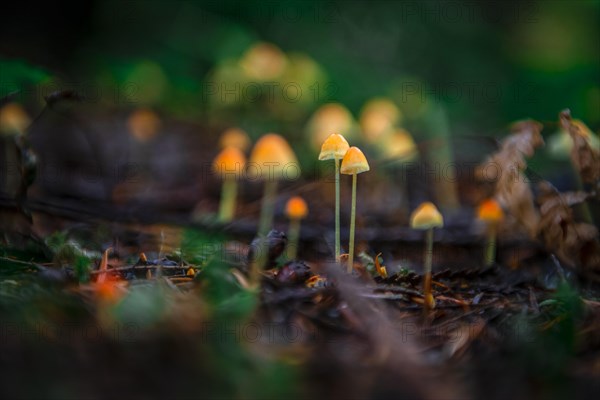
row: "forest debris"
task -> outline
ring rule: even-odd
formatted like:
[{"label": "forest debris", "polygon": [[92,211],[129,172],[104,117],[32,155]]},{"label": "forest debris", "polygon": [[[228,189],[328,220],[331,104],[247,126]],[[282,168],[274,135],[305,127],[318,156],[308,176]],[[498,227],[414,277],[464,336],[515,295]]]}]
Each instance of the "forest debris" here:
[{"label": "forest debris", "polygon": [[449,358],[458,357],[464,353],[468,347],[469,344],[482,335],[482,334],[487,323],[483,319],[479,318],[475,322],[468,324],[464,324],[454,331],[452,333],[450,339],[445,347],[445,352]]},{"label": "forest debris", "polygon": [[575,221],[570,206],[586,200],[587,195],[580,192],[572,192],[561,194],[547,182],[539,183],[539,192],[538,201],[541,215],[539,226],[544,244],[549,251],[556,254],[559,259],[571,267],[580,265],[587,269],[600,270],[600,257],[594,248],[598,249],[598,231],[595,226],[585,223],[579,223]]},{"label": "forest debris", "polygon": [[106,280],[108,265],[108,256],[109,254],[112,250],[112,248],[108,247],[103,254],[99,268],[99,272],[96,283],[100,284],[104,283]]},{"label": "forest debris", "polygon": [[442,295],[438,295],[437,297],[436,295],[436,299],[440,301],[445,301],[458,305],[462,307],[467,307],[470,305],[469,301],[464,300],[451,297]]},{"label": "forest debris", "polygon": [[566,109],[559,114],[560,123],[563,129],[568,132],[573,141],[573,145],[570,156],[573,165],[585,183],[597,183],[600,179],[600,149],[592,147],[590,144],[591,132],[587,126],[580,120],[572,120],[570,110]]},{"label": "forest debris", "polygon": [[532,192],[523,173],[527,166],[526,157],[531,157],[537,148],[545,144],[541,135],[542,124],[531,119],[514,123],[511,128],[512,133],[502,141],[500,150],[487,158],[477,169],[476,174],[479,179],[495,183],[494,196],[507,211],[517,224],[524,227],[532,238],[536,236],[537,232],[539,216],[534,206]]},{"label": "forest debris", "polygon": [[314,275],[305,281],[305,285],[309,288],[318,288],[326,286],[327,282],[325,278],[320,275]]},{"label": "forest debris", "polygon": [[236,279],[242,288],[246,289],[250,289],[250,285],[246,277],[239,271],[235,269],[231,269],[231,273]]},{"label": "forest debris", "polygon": [[275,280],[281,284],[285,284],[292,285],[302,283],[309,279],[311,275],[310,267],[304,262],[295,260],[286,264],[279,270],[277,272],[275,276]]},{"label": "forest debris", "polygon": [[381,256],[381,253],[379,253],[375,256],[374,260],[374,264],[377,272],[382,278],[387,278],[388,276],[386,267],[381,265],[379,261],[379,257]]}]

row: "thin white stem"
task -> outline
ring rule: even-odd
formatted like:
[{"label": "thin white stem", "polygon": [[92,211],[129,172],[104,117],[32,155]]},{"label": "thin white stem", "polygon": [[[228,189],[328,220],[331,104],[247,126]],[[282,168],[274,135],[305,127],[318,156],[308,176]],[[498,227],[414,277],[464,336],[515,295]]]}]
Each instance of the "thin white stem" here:
[{"label": "thin white stem", "polygon": [[233,218],[235,213],[235,209],[237,193],[237,183],[234,177],[227,177],[223,182],[218,218],[220,222],[230,222]]},{"label": "thin white stem", "polygon": [[353,174],[352,177],[353,181],[352,182],[352,196],[351,219],[350,229],[349,248],[348,264],[347,269],[348,273],[351,273],[353,269],[354,251],[355,224],[356,206],[356,194],[357,178],[357,174]]},{"label": "thin white stem", "polygon": [[299,242],[300,230],[301,225],[299,219],[291,219],[290,222],[288,232],[288,236],[287,255],[290,260],[296,259]]},{"label": "thin white stem", "polygon": [[496,256],[496,224],[492,224],[487,228],[489,229],[488,234],[486,250],[485,267],[490,266],[494,263]]},{"label": "thin white stem", "polygon": [[433,228],[429,228],[426,232],[426,245],[425,249],[424,272],[423,290],[424,298],[425,310],[428,310],[430,307],[431,291],[432,268],[433,246]]},{"label": "thin white stem", "polygon": [[336,262],[339,262],[340,255],[341,251],[340,238],[340,232],[341,228],[340,223],[340,170],[339,159],[334,159],[335,167],[335,258]]},{"label": "thin white stem", "polygon": [[267,262],[268,254],[268,244],[267,235],[272,226],[275,199],[277,188],[277,180],[267,180],[265,183],[265,188],[262,203],[260,220],[259,222],[258,235],[260,239],[258,248],[253,262],[252,262],[250,274],[250,279],[252,286],[257,285],[260,273],[264,268]]}]

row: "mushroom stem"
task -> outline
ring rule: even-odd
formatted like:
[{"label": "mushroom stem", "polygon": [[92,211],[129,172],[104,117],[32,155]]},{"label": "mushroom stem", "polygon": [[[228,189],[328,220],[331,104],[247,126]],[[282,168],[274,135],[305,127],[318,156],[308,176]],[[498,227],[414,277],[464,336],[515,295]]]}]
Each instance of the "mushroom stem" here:
[{"label": "mushroom stem", "polygon": [[298,247],[300,233],[301,221],[300,219],[291,219],[288,231],[288,240],[287,255],[290,260],[296,259]]},{"label": "mushroom stem", "polygon": [[260,240],[258,251],[255,261],[251,264],[250,278],[251,284],[256,284],[258,280],[259,274],[263,269],[267,261],[268,245],[267,235],[272,225],[273,217],[274,205],[277,188],[277,180],[267,180],[265,183],[265,187],[262,202],[258,233]]},{"label": "mushroom stem", "polygon": [[334,159],[335,167],[335,224],[335,258],[336,262],[339,262],[340,255],[341,251],[340,238],[340,183],[340,161],[336,158]]},{"label": "mushroom stem", "polygon": [[354,249],[355,226],[356,204],[356,193],[357,179],[357,175],[355,172],[352,176],[352,195],[351,218],[350,229],[349,248],[349,252],[347,269],[348,273],[351,273],[353,269]]},{"label": "mushroom stem", "polygon": [[277,188],[277,180],[267,180],[265,183],[265,187],[262,202],[261,210],[261,214],[259,224],[258,234],[264,237],[266,237],[272,225],[275,199]]},{"label": "mushroom stem", "polygon": [[220,222],[230,222],[233,218],[235,211],[236,200],[237,194],[237,183],[234,177],[226,177],[223,182],[218,218]]},{"label": "mushroom stem", "polygon": [[488,228],[487,242],[486,246],[485,259],[485,267],[491,266],[494,262],[496,257],[496,234],[497,236],[496,224],[490,224]]},{"label": "mushroom stem", "polygon": [[433,300],[431,292],[431,280],[432,268],[433,246],[433,228],[429,228],[426,232],[426,243],[424,259],[424,279],[423,288],[425,311],[433,307]]}]

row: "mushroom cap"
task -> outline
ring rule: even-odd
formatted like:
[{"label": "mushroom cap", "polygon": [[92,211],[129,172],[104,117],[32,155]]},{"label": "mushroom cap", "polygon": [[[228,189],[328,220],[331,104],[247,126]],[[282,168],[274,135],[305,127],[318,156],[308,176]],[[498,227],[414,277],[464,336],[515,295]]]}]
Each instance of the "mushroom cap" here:
[{"label": "mushroom cap", "polygon": [[421,229],[426,230],[432,228],[439,227],[443,227],[443,217],[434,204],[430,202],[423,202],[417,209],[412,212],[410,219],[410,224],[411,228],[416,229]]},{"label": "mushroom cap", "polygon": [[493,199],[485,199],[479,206],[477,210],[477,215],[480,220],[487,222],[495,223],[499,222],[503,219],[504,215],[503,211],[498,202]]},{"label": "mushroom cap", "polygon": [[253,79],[262,80],[275,79],[281,76],[285,69],[288,62],[286,56],[283,51],[273,44],[264,42],[261,42],[254,45],[246,51],[239,63],[247,76]]},{"label": "mushroom cap", "polygon": [[229,128],[222,134],[219,143],[220,147],[224,149],[228,147],[235,147],[241,150],[241,151],[245,151],[249,148],[251,143],[250,139],[245,131],[239,128]]},{"label": "mushroom cap", "polygon": [[0,133],[23,133],[29,125],[31,121],[26,111],[22,107],[22,106],[16,103],[8,103],[0,109]]},{"label": "mushroom cap", "polygon": [[362,173],[370,170],[370,168],[366,158],[361,150],[354,146],[348,149],[342,160],[340,172],[343,174],[347,174],[349,175]]},{"label": "mushroom cap", "polygon": [[143,143],[150,140],[156,136],[160,128],[161,122],[159,117],[152,110],[145,108],[141,108],[134,111],[128,118],[127,123],[128,128],[132,136],[139,142]]},{"label": "mushroom cap", "polygon": [[306,203],[302,197],[298,196],[293,196],[295,197],[290,198],[286,204],[285,212],[289,219],[301,219],[305,218],[308,214],[308,207]]},{"label": "mushroom cap", "polygon": [[250,163],[254,164],[258,169],[258,178],[264,180],[278,179],[294,177],[300,170],[299,164],[294,152],[285,139],[279,135],[272,132],[261,137],[256,143],[250,155]]},{"label": "mushroom cap", "polygon": [[332,134],[323,142],[319,156],[319,160],[342,159],[348,150],[349,149],[349,145],[345,138],[342,135],[334,133]]},{"label": "mushroom cap", "polygon": [[215,158],[212,165],[214,173],[223,178],[230,176],[234,176],[237,180],[241,175],[246,163],[246,158],[242,151],[235,147],[231,146],[222,150]]},{"label": "mushroom cap", "polygon": [[315,150],[319,150],[323,143],[331,132],[336,132],[345,136],[351,138],[354,120],[349,110],[341,104],[337,103],[329,103],[322,106],[314,112],[307,124],[306,130],[311,139],[311,144]]},{"label": "mushroom cap", "polygon": [[395,103],[389,99],[383,98],[375,98],[366,103],[361,112],[360,121],[361,129],[367,140],[374,142],[378,140],[382,135],[393,128],[396,123],[400,120],[401,113]]},{"label": "mushroom cap", "polygon": [[405,161],[409,161],[415,158],[418,154],[416,145],[410,133],[404,129],[399,128],[378,142],[379,146],[378,147],[386,157],[395,158],[399,158]]}]

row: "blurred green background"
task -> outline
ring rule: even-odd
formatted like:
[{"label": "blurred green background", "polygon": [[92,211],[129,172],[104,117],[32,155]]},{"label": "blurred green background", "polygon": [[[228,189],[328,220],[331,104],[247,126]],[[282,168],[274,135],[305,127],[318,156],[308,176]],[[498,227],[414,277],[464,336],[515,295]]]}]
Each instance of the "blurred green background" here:
[{"label": "blurred green background", "polygon": [[[394,99],[408,123],[441,106],[451,131],[465,133],[493,132],[510,121],[526,117],[554,121],[559,110],[568,107],[596,131],[600,123],[600,1],[469,2],[441,1],[341,1],[266,1],[96,1],[77,4],[51,2],[34,6],[22,1],[4,5],[0,47],[2,95],[35,82],[38,86],[26,90],[25,101],[36,102],[52,88],[71,87],[109,105],[150,105],[182,118],[202,121],[210,110],[220,108],[240,95],[247,103],[266,93],[265,88],[246,87],[237,75],[236,64],[248,49],[258,42],[269,42],[281,49],[289,64],[283,75],[265,81],[282,83],[299,82],[303,89],[299,101],[288,101],[286,107],[261,107],[265,121],[304,119],[321,104],[334,101],[343,103],[355,116],[369,98],[384,96]],[[242,82],[237,95],[230,91],[225,100],[208,82]],[[237,109],[235,123],[243,124],[248,116]],[[295,98],[292,86],[287,99]]]}]

